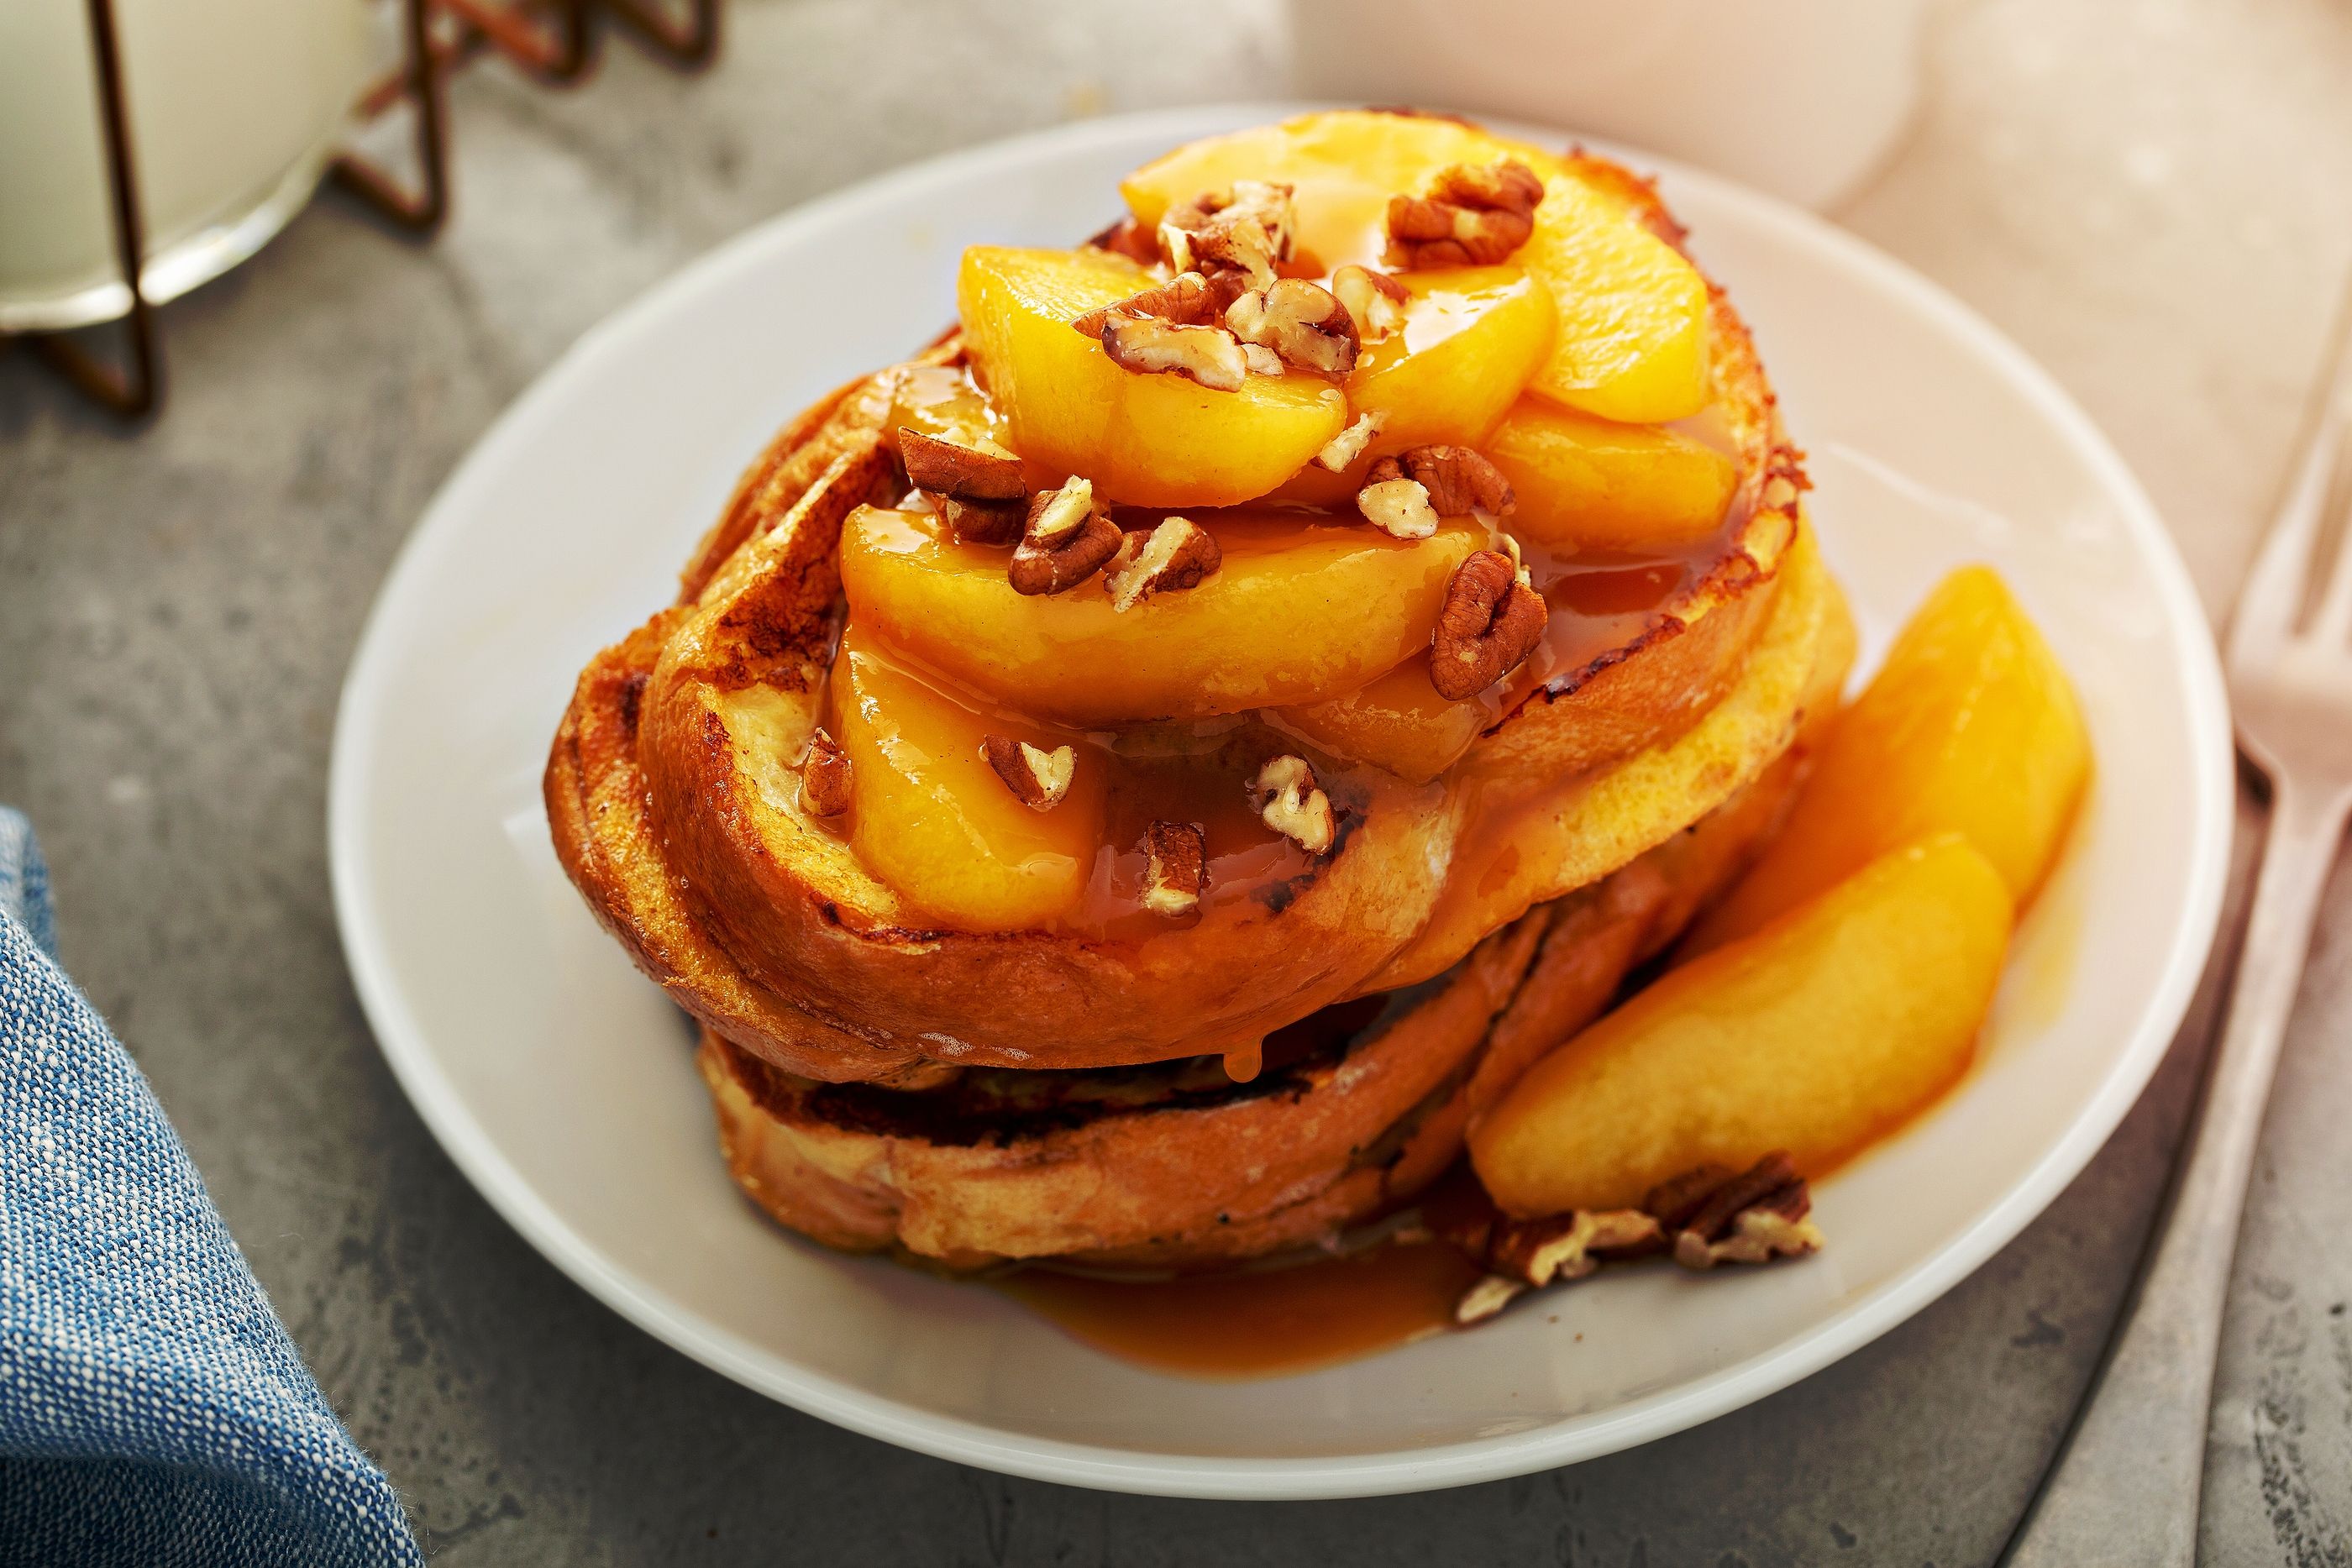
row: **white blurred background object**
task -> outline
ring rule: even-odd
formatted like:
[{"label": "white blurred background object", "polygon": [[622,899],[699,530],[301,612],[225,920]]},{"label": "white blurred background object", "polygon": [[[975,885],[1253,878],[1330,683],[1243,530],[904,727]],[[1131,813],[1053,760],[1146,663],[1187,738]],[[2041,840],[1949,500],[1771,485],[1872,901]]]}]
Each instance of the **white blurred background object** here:
[{"label": "white blurred background object", "polygon": [[[131,139],[146,231],[145,288],[151,299],[168,299],[207,280],[256,251],[303,204],[333,152],[368,70],[372,33],[368,0],[112,0],[127,92]],[[0,0],[0,330],[57,329],[119,318],[131,304],[117,265],[87,0]]]},{"label": "white blurred background object", "polygon": [[1482,111],[1591,132],[1706,167],[1817,210],[1834,204],[1874,169],[1906,125],[1918,94],[1924,0],[1291,0],[1296,87],[1308,97]]}]

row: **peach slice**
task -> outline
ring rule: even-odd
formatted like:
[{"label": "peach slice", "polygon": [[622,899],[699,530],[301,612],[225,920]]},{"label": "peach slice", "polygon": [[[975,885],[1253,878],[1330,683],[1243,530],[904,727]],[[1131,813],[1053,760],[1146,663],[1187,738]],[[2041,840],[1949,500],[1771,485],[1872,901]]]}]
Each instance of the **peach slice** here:
[{"label": "peach slice", "polygon": [[1750,873],[1693,934],[1687,951],[1700,951],[1748,934],[1892,848],[1937,831],[1961,831],[1999,869],[2016,902],[2025,903],[2046,875],[2087,783],[2092,761],[2087,732],[2072,686],[2046,643],[1995,572],[1972,566],[1948,576],[1914,615],[1868,687],[1835,724],[1784,831]]},{"label": "peach slice", "polygon": [[1454,120],[1372,110],[1339,110],[1307,114],[1284,122],[1193,141],[1137,170],[1122,183],[1121,193],[1139,223],[1155,226],[1171,205],[1244,180],[1285,182],[1294,185],[1295,232],[1301,260],[1328,269],[1348,262],[1378,263],[1386,245],[1386,207],[1391,195],[1423,191],[1439,172],[1453,163],[1483,164],[1515,157],[1545,173],[1559,165],[1551,155]]},{"label": "peach slice", "polygon": [[1370,528],[1312,524],[1281,513],[1197,517],[1219,540],[1223,563],[1193,589],[1158,594],[1122,613],[1098,579],[1055,595],[1022,596],[1010,587],[1004,551],[939,538],[928,516],[864,507],[844,524],[839,563],[851,618],[938,673],[1025,711],[1063,721],[1093,724],[1205,716],[1306,702],[1360,687],[1427,646],[1453,570],[1485,540],[1485,530],[1455,522],[1422,541],[1400,541]]},{"label": "peach slice", "polygon": [[1503,1100],[1470,1142],[1475,1170],[1500,1207],[1518,1216],[1633,1206],[1654,1185],[1707,1162],[1744,1169],[1776,1148],[1789,1151],[1799,1171],[1816,1176],[1923,1109],[1964,1072],[1998,984],[2013,913],[2002,874],[1962,836],[1948,833],[1879,858],[1833,889],[1749,937],[1674,971],[1538,1062]]},{"label": "peach slice", "polygon": [[[832,731],[851,761],[851,846],[868,870],[923,917],[962,930],[1014,930],[1036,927],[1076,904],[1091,875],[1103,832],[1108,764],[1083,737],[970,706],[910,672],[855,625],[845,635],[831,676]],[[993,732],[1047,749],[1075,744],[1079,756],[1066,795],[1041,811],[1023,803],[984,759],[982,742]]]},{"label": "peach slice", "polygon": [[1353,414],[1382,414],[1384,423],[1370,451],[1376,455],[1426,444],[1482,444],[1552,349],[1557,312],[1550,295],[1519,267],[1497,267],[1413,272],[1399,277],[1410,294],[1402,329],[1367,349],[1346,385]]},{"label": "peach slice", "polygon": [[1550,287],[1559,311],[1559,331],[1551,356],[1528,385],[1530,391],[1588,414],[1630,423],[1662,423],[1699,413],[1708,400],[1706,324],[1710,298],[1706,281],[1688,259],[1637,221],[1622,202],[1568,173],[1548,177],[1532,238],[1515,259]]},{"label": "peach slice", "polygon": [[1026,462],[1055,477],[1083,473],[1105,498],[1148,506],[1207,507],[1233,504],[1265,495],[1304,465],[1347,423],[1346,399],[1338,388],[1314,375],[1250,376],[1237,391],[1215,392],[1173,373],[1136,373],[1112,363],[1099,343],[1072,329],[1077,316],[1131,297],[1155,282],[1150,273],[1123,257],[1098,251],[1032,250],[979,246],[965,251],[959,280],[959,303],[969,353],[979,381],[1006,421],[1011,444]]},{"label": "peach slice", "polygon": [[1378,264],[1385,247],[1385,210],[1390,195],[1422,192],[1448,165],[1517,159],[1545,178],[1532,239],[1512,260],[1538,278],[1553,296],[1559,324],[1552,352],[1531,382],[1533,390],[1570,408],[1625,423],[1658,423],[1694,415],[1706,403],[1707,285],[1689,261],[1642,223],[1622,196],[1587,183],[1556,155],[1452,120],[1374,111],[1331,111],[1192,143],[1138,170],[1121,186],[1137,219],[1154,225],[1171,204],[1244,179],[1290,183],[1295,188],[1296,230],[1303,261],[1328,268],[1352,261]]},{"label": "peach slice", "polygon": [[1425,657],[1416,655],[1360,689],[1318,703],[1279,708],[1271,716],[1276,725],[1339,757],[1381,767],[1414,784],[1433,780],[1465,753],[1492,717],[1481,703],[1447,700],[1434,690]]},{"label": "peach slice", "polygon": [[1565,552],[1650,553],[1681,549],[1706,540],[1721,527],[1737,482],[1738,467],[1728,455],[1692,437],[1656,426],[1618,423],[1523,397],[1487,438],[1482,449],[1511,482],[1518,502],[1510,530],[1523,539]]}]

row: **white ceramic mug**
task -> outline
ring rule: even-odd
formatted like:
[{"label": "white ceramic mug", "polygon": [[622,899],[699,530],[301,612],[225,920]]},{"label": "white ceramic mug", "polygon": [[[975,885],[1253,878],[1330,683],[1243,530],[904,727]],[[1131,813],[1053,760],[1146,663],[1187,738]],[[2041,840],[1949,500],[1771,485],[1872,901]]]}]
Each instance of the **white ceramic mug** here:
[{"label": "white ceramic mug", "polygon": [[1294,81],[1307,97],[1488,111],[1615,139],[1715,170],[1815,209],[1833,204],[1873,170],[1905,126],[1917,96],[1923,0],[1292,0]]},{"label": "white ceramic mug", "polygon": [[[113,0],[147,249],[142,281],[151,298],[167,299],[212,277],[258,248],[307,201],[348,119],[370,63],[371,0]],[[131,303],[117,265],[87,0],[0,0],[0,330],[56,329],[118,318]]]}]

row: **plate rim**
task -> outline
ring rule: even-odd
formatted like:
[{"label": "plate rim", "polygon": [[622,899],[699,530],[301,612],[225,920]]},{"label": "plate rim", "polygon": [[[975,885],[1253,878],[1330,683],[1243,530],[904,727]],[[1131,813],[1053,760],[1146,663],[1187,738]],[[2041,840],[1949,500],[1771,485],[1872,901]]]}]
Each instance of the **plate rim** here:
[{"label": "plate rim", "polygon": [[[782,1359],[672,1303],[659,1287],[613,1266],[520,1177],[422,1044],[424,1034],[392,978],[374,911],[360,808],[369,737],[362,721],[398,671],[388,656],[388,609],[461,532],[462,500],[491,471],[485,455],[549,416],[560,394],[637,320],[659,314],[803,231],[819,230],[942,178],[976,178],[1071,147],[1159,133],[1173,141],[1322,107],[1301,99],[1197,105],[1103,117],[1046,128],[905,165],[763,219],[678,268],[587,329],[497,417],[437,488],[376,591],[340,692],[330,762],[326,823],[333,905],[346,963],[378,1049],[434,1139],[500,1218],[590,1295],[673,1349],[765,1396],[843,1427],[928,1455],[1030,1479],[1150,1495],[1271,1500],[1384,1495],[1471,1484],[1583,1461],[1674,1434],[1776,1393],[1857,1351],[1944,1294],[2032,1224],[2102,1148],[2150,1079],[2183,1020],[2218,932],[2234,827],[2234,754],[2226,696],[2210,627],[2177,547],[2141,484],[2091,418],[2025,350],[1952,294],[1856,235],[1738,182],[1643,152],[1585,138],[1790,238],[1832,265],[1861,272],[1981,354],[2084,461],[2149,567],[2188,696],[2187,725],[2200,764],[2191,780],[2195,831],[2188,893],[2159,981],[2143,1004],[2130,1041],[2056,1141],[1995,1202],[1941,1249],[1803,1332],[1714,1373],[1593,1415],[1426,1449],[1294,1459],[1150,1453],[1018,1434],[909,1406]],[[1563,131],[1486,117],[1498,131],[1559,141],[1580,140]]]}]

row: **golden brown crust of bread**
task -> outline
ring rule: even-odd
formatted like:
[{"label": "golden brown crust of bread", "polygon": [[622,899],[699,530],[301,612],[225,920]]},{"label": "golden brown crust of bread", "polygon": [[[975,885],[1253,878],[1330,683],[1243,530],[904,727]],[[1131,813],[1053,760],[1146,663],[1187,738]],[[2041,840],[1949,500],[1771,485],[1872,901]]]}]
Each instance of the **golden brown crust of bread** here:
[{"label": "golden brown crust of bread", "polygon": [[1791,745],[1808,725],[1834,711],[1855,652],[1855,633],[1842,594],[1822,566],[1810,536],[1801,536],[1782,559],[1771,612],[1757,632],[1732,688],[1674,739],[1553,788],[1530,788],[1523,776],[1474,775],[1465,785],[1485,791],[1491,803],[1484,823],[1457,845],[1453,872],[1418,933],[1364,984],[1368,991],[1407,986],[1445,968],[1487,931],[1532,906],[1596,881],[1728,799]]},{"label": "golden brown crust of bread", "polygon": [[[1801,453],[1790,443],[1749,331],[1722,289],[1709,283],[1709,370],[1716,406],[1729,414],[1742,477],[1731,507],[1743,518],[1726,549],[1655,612],[1635,639],[1595,655],[1580,670],[1545,683],[1482,738],[1477,759],[1487,769],[1563,777],[1581,773],[1678,734],[1723,695],[1738,674],[1741,653],[1769,615],[1779,567],[1801,530],[1798,495],[1806,486]],[[1567,161],[1580,176],[1616,193],[1678,243],[1681,235],[1650,185],[1616,164],[1579,155]]]},{"label": "golden brown crust of bread", "polygon": [[[792,1074],[835,1082],[885,1079],[925,1061],[1079,1069],[1161,1061],[1253,1040],[1334,1000],[1442,971],[1519,913],[1601,876],[1724,800],[1786,746],[1801,700],[1786,670],[1765,681],[1750,653],[1795,612],[1784,607],[1782,560],[1797,533],[1793,486],[1801,478],[1744,328],[1717,294],[1712,375],[1733,405],[1743,476],[1735,543],[1629,643],[1526,701],[1484,737],[1461,768],[1532,796],[1646,763],[1671,772],[1679,747],[1738,692],[1761,686],[1782,706],[1741,732],[1745,749],[1697,747],[1684,787],[1608,801],[1607,832],[1558,811],[1538,825],[1563,841],[1528,862],[1557,873],[1506,879],[1499,896],[1441,908],[1444,871],[1464,847],[1468,792],[1389,790],[1342,800],[1342,841],[1311,875],[1142,942],[1097,942],[1045,931],[971,934],[914,923],[839,840],[801,816],[789,770],[815,720],[839,594],[834,550],[843,516],[897,482],[878,434],[890,402],[884,377],[851,383],[793,422],[748,473],[683,577],[687,599],[590,664],[557,737],[545,782],[560,858],[592,905],[643,967],[710,1029]],[[1774,477],[1790,482],[1785,506],[1765,498]],[[1581,838],[1610,846],[1604,857],[1574,852]],[[1781,663],[1818,664],[1794,643]]]},{"label": "golden brown crust of bread", "polygon": [[[698,1062],[714,1098],[721,1150],[741,1189],[777,1220],[831,1246],[856,1250],[896,1249],[960,1269],[1045,1256],[1100,1266],[1187,1270],[1320,1242],[1411,1199],[1456,1159],[1466,1130],[1540,1052],[1600,1013],[1630,969],[1664,946],[1770,831],[1799,775],[1802,753],[1795,747],[1727,804],[1592,887],[1533,911],[1491,936],[1444,978],[1387,1000],[1381,1020],[1354,1039],[1236,1086],[1210,1061],[1105,1072],[978,1074],[948,1088],[913,1094],[793,1078],[706,1030]],[[971,1080],[989,1076],[1012,1085],[977,1093]]]}]

